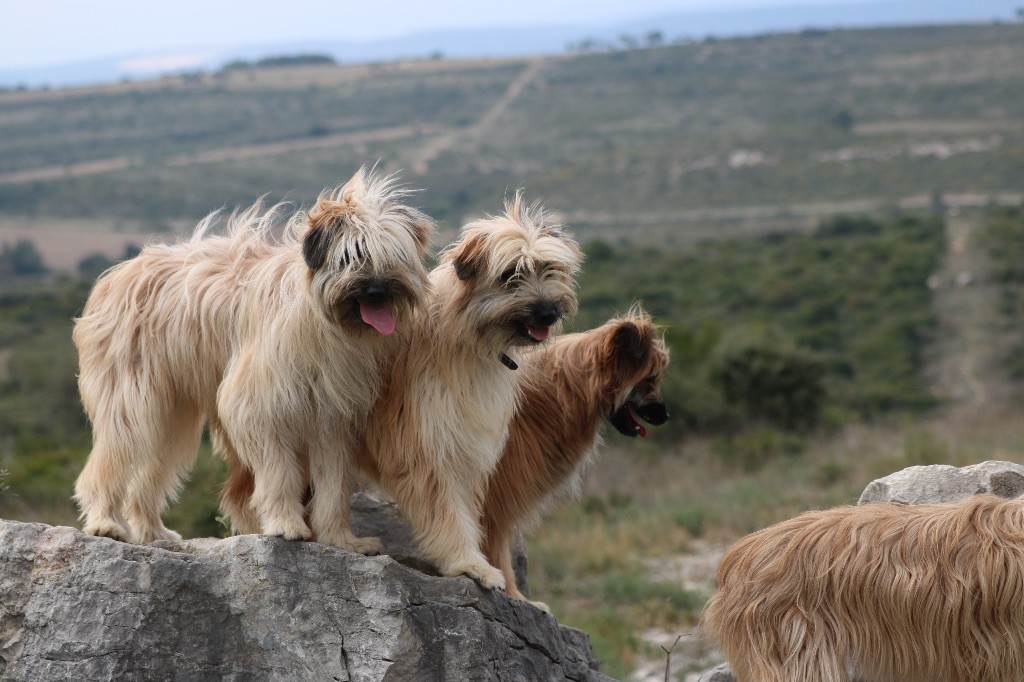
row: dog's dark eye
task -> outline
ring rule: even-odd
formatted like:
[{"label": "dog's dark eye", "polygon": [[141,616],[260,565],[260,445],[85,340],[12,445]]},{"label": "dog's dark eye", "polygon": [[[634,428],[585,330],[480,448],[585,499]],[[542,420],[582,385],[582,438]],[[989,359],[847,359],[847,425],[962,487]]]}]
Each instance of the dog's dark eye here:
[{"label": "dog's dark eye", "polygon": [[516,273],[516,268],[512,267],[514,268],[509,268],[502,272],[499,279],[502,284],[507,284],[513,277]]}]

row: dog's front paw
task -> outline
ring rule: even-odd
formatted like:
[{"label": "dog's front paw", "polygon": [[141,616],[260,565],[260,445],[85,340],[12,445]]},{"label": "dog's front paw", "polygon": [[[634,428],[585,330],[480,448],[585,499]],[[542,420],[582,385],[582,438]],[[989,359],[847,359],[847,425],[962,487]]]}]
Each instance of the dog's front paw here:
[{"label": "dog's front paw", "polygon": [[380,555],[384,552],[382,541],[376,537],[356,537],[352,543],[351,550],[365,555]]},{"label": "dog's front paw", "polygon": [[269,536],[280,537],[286,540],[308,540],[312,534],[307,525],[300,519],[296,520],[286,519],[274,519],[263,522],[263,534]]},{"label": "dog's front paw", "polygon": [[544,612],[550,614],[551,610],[549,606],[544,602],[538,601],[529,601],[530,604]]},{"label": "dog's front paw", "polygon": [[489,589],[504,589],[506,584],[504,576],[500,570],[490,565],[484,560],[467,560],[460,562],[455,562],[447,569],[442,572],[447,576],[466,575],[479,582],[482,587]]},{"label": "dog's front paw", "polygon": [[148,544],[158,541],[168,541],[176,543],[182,542],[182,536],[178,533],[162,526],[155,528],[133,529],[131,541],[136,544]]},{"label": "dog's front paw", "polygon": [[323,544],[366,555],[378,555],[383,553],[383,546],[381,540],[376,537],[357,537],[348,531],[337,533],[325,533],[318,535],[317,541]]},{"label": "dog's front paw", "polygon": [[83,534],[110,538],[123,542],[129,542],[129,534],[121,525],[111,518],[106,518],[87,523],[83,528]]}]

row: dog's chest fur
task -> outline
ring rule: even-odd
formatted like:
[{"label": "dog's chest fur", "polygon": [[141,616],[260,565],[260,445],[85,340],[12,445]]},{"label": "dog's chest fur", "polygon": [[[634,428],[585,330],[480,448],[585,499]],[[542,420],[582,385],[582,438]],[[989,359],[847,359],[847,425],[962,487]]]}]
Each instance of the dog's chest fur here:
[{"label": "dog's chest fur", "polygon": [[432,367],[425,367],[418,373],[412,394],[420,397],[416,409],[427,441],[433,444],[432,450],[449,465],[475,472],[489,471],[493,469],[504,446],[508,433],[508,427],[515,410],[519,393],[514,374],[494,358],[479,355],[471,349],[460,349],[455,357],[442,351],[434,354]]}]

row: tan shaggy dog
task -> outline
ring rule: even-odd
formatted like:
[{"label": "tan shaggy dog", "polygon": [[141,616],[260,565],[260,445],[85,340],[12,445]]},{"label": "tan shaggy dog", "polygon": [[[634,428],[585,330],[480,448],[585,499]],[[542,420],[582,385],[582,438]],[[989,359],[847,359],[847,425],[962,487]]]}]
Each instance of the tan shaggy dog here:
[{"label": "tan shaggy dog", "polygon": [[743,538],[728,550],[717,573],[720,589],[707,606],[703,625],[714,635],[741,682],[844,681],[854,679],[909,682],[977,680],[1007,682],[1024,680],[1024,502],[983,495],[955,504],[909,506],[877,504],[810,512]]},{"label": "tan shaggy dog", "polygon": [[394,498],[410,524],[422,554],[446,575],[467,574],[488,587],[505,586],[502,572],[489,564],[481,551],[480,513],[487,480],[501,454],[520,393],[514,349],[543,342],[563,315],[575,313],[574,277],[583,258],[578,246],[536,207],[528,208],[518,195],[503,215],[465,225],[459,240],[442,254],[439,266],[430,274],[431,290],[428,306],[416,314],[408,350],[396,362],[388,388],[370,415],[361,462],[364,471]]},{"label": "tan shaggy dog", "polygon": [[[650,317],[637,306],[627,314],[590,331],[558,337],[525,358],[521,379],[523,394],[521,407],[512,421],[507,444],[488,485],[483,512],[484,546],[487,559],[504,572],[507,593],[522,600],[512,568],[511,547],[517,528],[534,523],[558,492],[576,493],[582,469],[600,444],[599,429],[608,420],[621,434],[631,437],[648,435],[640,419],[656,425],[666,422],[668,414],[659,394],[660,377],[669,362],[669,353]],[[542,602],[533,603],[547,610]]]},{"label": "tan shaggy dog", "polygon": [[93,426],[93,450],[75,486],[86,532],[141,543],[180,537],[163,526],[160,514],[196,455],[206,417],[216,446],[255,475],[251,505],[228,509],[234,519],[264,533],[294,539],[309,537],[302,500],[308,483],[314,491],[309,510],[312,528],[321,542],[362,551],[378,551],[377,540],[355,538],[348,525],[349,493],[352,486],[352,456],[388,364],[409,328],[413,309],[425,298],[428,282],[422,259],[433,229],[429,218],[400,202],[403,195],[391,179],[359,171],[344,186],[323,195],[309,213],[293,216],[280,239],[271,237],[277,211],[254,207],[230,220],[227,236],[207,236],[213,217],[202,222],[190,242],[149,246],[140,255],[109,270],[97,281],[73,334],[80,360],[79,388]]}]

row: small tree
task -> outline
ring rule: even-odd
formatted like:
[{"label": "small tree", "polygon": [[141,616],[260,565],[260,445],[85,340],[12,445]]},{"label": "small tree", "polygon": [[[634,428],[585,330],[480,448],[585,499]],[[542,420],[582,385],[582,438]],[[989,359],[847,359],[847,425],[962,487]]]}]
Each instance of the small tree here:
[{"label": "small tree", "polygon": [[45,274],[48,270],[41,255],[33,242],[27,239],[18,239],[13,246],[5,242],[0,249],[0,276],[25,276]]},{"label": "small tree", "polygon": [[94,253],[87,256],[80,260],[77,266],[78,273],[85,279],[91,280],[95,279],[114,263],[106,256],[100,253]]},{"label": "small tree", "polygon": [[762,341],[740,347],[724,356],[712,374],[712,381],[719,386],[727,402],[740,408],[751,418],[769,421],[787,429],[809,428],[817,424],[825,391],[823,382],[825,371],[823,364],[804,351],[780,348]]},{"label": "small tree", "polygon": [[843,132],[848,134],[853,131],[855,123],[854,118],[851,112],[844,108],[834,113],[830,120],[831,124]]},{"label": "small tree", "polygon": [[634,36],[625,33],[620,35],[619,40],[625,50],[637,50],[640,46],[640,41]]}]

